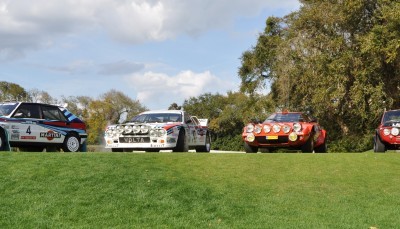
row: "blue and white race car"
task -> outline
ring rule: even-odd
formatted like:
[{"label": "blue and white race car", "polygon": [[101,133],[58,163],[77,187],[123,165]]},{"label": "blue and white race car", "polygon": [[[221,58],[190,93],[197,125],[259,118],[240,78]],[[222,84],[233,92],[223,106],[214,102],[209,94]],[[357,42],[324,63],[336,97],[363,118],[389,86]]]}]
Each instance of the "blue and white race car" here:
[{"label": "blue and white race car", "polygon": [[22,151],[42,151],[46,148],[46,151],[58,151],[62,149],[65,152],[69,152],[86,151],[86,142],[87,136],[85,123],[71,113],[65,108],[59,106],[39,103],[17,102],[5,102],[0,104],[0,151],[4,151],[9,150],[13,147],[17,147]]},{"label": "blue and white race car", "polygon": [[175,152],[188,152],[189,149],[194,149],[198,152],[210,152],[211,142],[210,134],[207,125],[208,119],[199,119],[195,116],[191,116],[184,111],[178,110],[166,110],[164,111],[149,111],[141,113],[128,122],[123,124],[115,124],[107,127],[105,133],[105,138],[106,148],[110,148],[114,152],[131,152],[134,150],[152,152],[158,152],[161,150],[172,150]]}]

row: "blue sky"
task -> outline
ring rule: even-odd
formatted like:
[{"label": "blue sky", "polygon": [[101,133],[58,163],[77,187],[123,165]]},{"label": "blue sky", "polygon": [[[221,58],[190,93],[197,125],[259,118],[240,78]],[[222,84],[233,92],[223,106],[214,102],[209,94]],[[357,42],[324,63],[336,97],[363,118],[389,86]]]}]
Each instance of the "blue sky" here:
[{"label": "blue sky", "polygon": [[296,0],[128,0],[31,0],[28,5],[25,0],[0,0],[0,81],[6,81],[18,84],[28,91],[35,89],[46,91],[52,96],[59,99],[63,96],[89,96],[95,99],[113,89],[124,93],[131,98],[139,101],[149,109],[166,109],[171,104],[175,102],[181,105],[185,99],[207,93],[217,93],[224,94],[228,91],[237,91],[241,82],[237,74],[240,63],[241,54],[255,45],[258,34],[264,29],[266,18],[270,16],[283,16],[299,9],[300,3]]}]

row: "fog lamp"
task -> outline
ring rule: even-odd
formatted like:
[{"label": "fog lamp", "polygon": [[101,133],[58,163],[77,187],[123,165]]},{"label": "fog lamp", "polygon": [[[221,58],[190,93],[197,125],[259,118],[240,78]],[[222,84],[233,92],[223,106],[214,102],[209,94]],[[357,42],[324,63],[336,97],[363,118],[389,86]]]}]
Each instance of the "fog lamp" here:
[{"label": "fog lamp", "polygon": [[293,133],[289,134],[289,140],[292,141],[296,141],[298,136],[295,132],[291,132]]},{"label": "fog lamp", "polygon": [[248,134],[246,138],[246,139],[248,142],[252,142],[256,139],[255,138],[254,134]]}]

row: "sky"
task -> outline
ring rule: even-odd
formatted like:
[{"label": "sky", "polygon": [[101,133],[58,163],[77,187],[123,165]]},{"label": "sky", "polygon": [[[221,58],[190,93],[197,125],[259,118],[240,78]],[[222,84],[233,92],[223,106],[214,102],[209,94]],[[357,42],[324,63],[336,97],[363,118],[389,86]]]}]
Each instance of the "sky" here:
[{"label": "sky", "polygon": [[207,93],[225,94],[229,91],[239,91],[240,79],[237,73],[241,63],[240,58],[242,53],[256,44],[258,35],[264,30],[266,19],[270,16],[282,17],[300,8],[299,0],[134,0],[59,0],[55,1],[43,0],[0,0],[0,81],[5,81],[19,85],[28,91],[35,89],[49,93],[53,97],[58,99],[71,96],[88,96],[96,99],[112,89],[121,92],[150,109],[167,109],[172,103],[183,104],[184,100]]}]

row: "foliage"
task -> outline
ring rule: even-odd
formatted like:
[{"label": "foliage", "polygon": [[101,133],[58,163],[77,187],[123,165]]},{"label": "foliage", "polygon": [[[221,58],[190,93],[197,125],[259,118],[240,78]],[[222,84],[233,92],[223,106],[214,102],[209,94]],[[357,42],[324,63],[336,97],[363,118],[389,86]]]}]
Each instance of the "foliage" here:
[{"label": "foliage", "polygon": [[397,228],[400,223],[398,215],[400,201],[399,159],[396,153],[376,154],[371,153],[355,154],[233,154],[203,154],[189,153],[183,154],[167,153],[153,154],[99,153],[9,153],[1,152],[0,157],[0,228],[7,228]]},{"label": "foliage", "polygon": [[274,106],[266,96],[258,95],[249,95],[239,92],[228,92],[226,96],[218,94],[214,95],[208,93],[201,95],[198,97],[192,97],[184,102],[183,106],[184,110],[191,114],[201,118],[205,117],[209,119],[209,128],[211,132],[212,140],[212,149],[229,150],[238,150],[242,149],[243,142],[241,139],[241,135],[244,125],[252,119],[256,117],[261,119],[265,119],[268,113],[274,110]]},{"label": "foliage", "polygon": [[17,84],[4,81],[0,81],[0,101],[15,101],[28,100],[29,98],[29,94],[25,91],[26,90]]},{"label": "foliage", "polygon": [[335,141],[330,141],[328,147],[329,152],[365,152],[372,149],[373,147],[373,133],[366,134],[362,135],[348,135],[339,139]]},{"label": "foliage", "polygon": [[180,105],[179,107],[177,103],[173,103],[169,106],[168,110],[181,110],[182,107]]},{"label": "foliage", "polygon": [[[242,55],[242,65],[239,71],[242,82],[242,89],[254,89],[254,84],[261,85],[268,79],[272,83],[270,94],[279,107],[285,107],[291,110],[304,110],[311,107],[323,126],[327,129],[333,141],[352,136],[364,136],[371,132],[377,125],[378,120],[384,109],[398,108],[400,104],[400,41],[400,3],[396,1],[378,0],[356,1],[333,1],[303,0],[301,9],[280,19],[268,17],[265,31],[260,35],[256,46]],[[269,77],[259,74],[259,72],[268,72]]]},{"label": "foliage", "polygon": [[28,101],[33,102],[43,103],[52,104],[57,104],[58,102],[59,101],[51,96],[51,95],[44,91],[36,89],[31,89],[30,91],[29,89],[30,100]]}]

